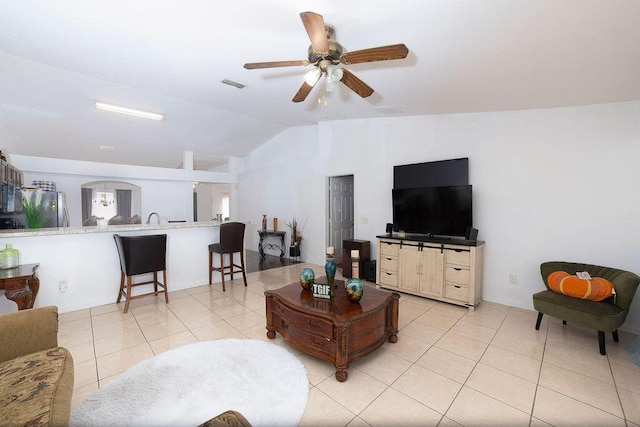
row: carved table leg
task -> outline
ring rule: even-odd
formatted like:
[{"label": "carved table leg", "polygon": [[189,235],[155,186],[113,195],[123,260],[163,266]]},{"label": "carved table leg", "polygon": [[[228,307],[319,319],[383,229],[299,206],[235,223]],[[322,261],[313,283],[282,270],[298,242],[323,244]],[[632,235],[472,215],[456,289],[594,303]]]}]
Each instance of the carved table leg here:
[{"label": "carved table leg", "polygon": [[282,234],[281,237],[281,251],[280,258],[281,260],[284,256],[285,252],[285,241],[284,234]]},{"label": "carved table leg", "polygon": [[346,381],[348,377],[348,373],[346,370],[342,371],[343,370],[337,370],[335,374],[336,379],[340,382],[344,382]]},{"label": "carved table leg", "polygon": [[17,286],[8,287],[5,291],[6,298],[15,302],[20,310],[33,308],[34,303],[39,289],[39,279],[34,275],[27,279],[23,279],[19,281]]},{"label": "carved table leg", "polygon": [[340,325],[342,326],[336,327],[336,349],[334,365],[336,369],[335,377],[340,382],[344,382],[347,380],[348,376],[347,370],[349,365],[348,350],[348,331],[346,326]]},{"label": "carved table leg", "polygon": [[267,337],[270,339],[274,339],[276,335],[276,332],[272,330],[268,330],[267,333]]},{"label": "carved table leg", "polygon": [[264,259],[265,255],[263,247],[263,237],[264,236],[260,235],[259,242],[259,252],[262,259],[263,257]]},{"label": "carved table leg", "polygon": [[399,340],[398,339],[397,335],[393,334],[394,335],[390,335],[388,339],[390,343],[395,343]]}]

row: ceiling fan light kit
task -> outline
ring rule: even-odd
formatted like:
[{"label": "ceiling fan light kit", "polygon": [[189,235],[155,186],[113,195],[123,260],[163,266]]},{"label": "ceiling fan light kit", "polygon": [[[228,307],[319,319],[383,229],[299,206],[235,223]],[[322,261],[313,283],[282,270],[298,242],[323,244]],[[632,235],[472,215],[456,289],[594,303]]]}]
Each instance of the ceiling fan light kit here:
[{"label": "ceiling fan light kit", "polygon": [[315,68],[315,69],[309,71],[304,75],[304,79],[307,85],[308,85],[313,87],[317,82],[320,78],[322,73],[320,69],[319,68]]},{"label": "ceiling fan light kit", "polygon": [[250,63],[243,64],[245,69],[255,69],[313,65],[317,67],[304,75],[304,82],[293,98],[292,102],[300,102],[304,101],[323,74],[325,75],[325,90],[329,92],[334,91],[339,81],[364,98],[370,96],[374,90],[348,70],[337,66],[369,62],[403,59],[408,55],[408,48],[403,44],[383,46],[350,52],[346,52],[342,45],[335,40],[335,32],[333,28],[325,25],[322,15],[312,12],[302,12],[300,16],[311,42],[308,52],[308,60],[279,61]]}]

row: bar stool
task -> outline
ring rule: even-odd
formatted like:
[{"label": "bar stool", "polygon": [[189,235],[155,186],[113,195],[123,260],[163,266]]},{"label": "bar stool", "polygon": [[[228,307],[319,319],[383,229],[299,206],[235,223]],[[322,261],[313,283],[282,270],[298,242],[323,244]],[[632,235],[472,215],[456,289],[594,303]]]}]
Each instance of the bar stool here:
[{"label": "bar stool", "polygon": [[[242,273],[245,287],[247,286],[244,259],[244,240],[245,224],[238,222],[228,222],[220,225],[220,230],[219,243],[209,245],[209,285],[212,285],[212,275],[213,271],[221,272],[223,293],[225,290],[225,275],[230,275],[232,281],[234,273]],[[220,267],[213,267],[213,253],[218,253],[220,260]],[[240,252],[240,265],[233,263],[234,254]],[[229,254],[229,265],[224,266],[224,255]]]},{"label": "bar stool", "polygon": [[[117,303],[120,303],[122,296],[126,298],[124,313],[128,312],[130,300],[152,295],[165,294],[165,303],[168,303],[166,268],[166,251],[167,235],[123,236],[114,234],[120,261],[121,271],[120,289],[118,294]],[[132,296],[131,291],[133,287],[147,284],[154,284],[154,291]],[[153,273],[153,280],[134,283],[133,276]],[[163,272],[163,283],[158,282],[158,271]],[[158,291],[158,287],[163,288]]]}]

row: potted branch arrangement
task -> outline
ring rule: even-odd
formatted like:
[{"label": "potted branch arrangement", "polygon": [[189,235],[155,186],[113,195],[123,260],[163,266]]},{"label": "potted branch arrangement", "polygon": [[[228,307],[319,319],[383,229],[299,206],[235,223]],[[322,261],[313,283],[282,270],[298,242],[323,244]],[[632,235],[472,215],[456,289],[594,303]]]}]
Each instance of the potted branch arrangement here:
[{"label": "potted branch arrangement", "polygon": [[300,228],[296,218],[294,215],[291,222],[285,224],[289,227],[291,231],[290,236],[290,240],[289,257],[300,257],[300,246],[302,238],[302,231],[304,228],[304,223],[301,228]]}]

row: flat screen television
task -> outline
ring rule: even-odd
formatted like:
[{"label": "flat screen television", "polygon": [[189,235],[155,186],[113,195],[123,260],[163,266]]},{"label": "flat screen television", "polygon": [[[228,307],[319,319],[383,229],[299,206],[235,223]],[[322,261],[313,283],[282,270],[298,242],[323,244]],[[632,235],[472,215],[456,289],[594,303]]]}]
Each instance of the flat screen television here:
[{"label": "flat screen television", "polygon": [[467,185],[454,186],[426,187],[403,189],[392,189],[393,209],[393,223],[401,230],[407,233],[420,234],[436,236],[465,236],[467,228],[473,226],[472,211],[472,185]]},{"label": "flat screen television", "polygon": [[393,174],[394,182],[393,188],[397,189],[402,188],[437,187],[440,186],[451,186],[468,185],[468,170],[469,158],[454,159],[394,166],[394,170]]}]

